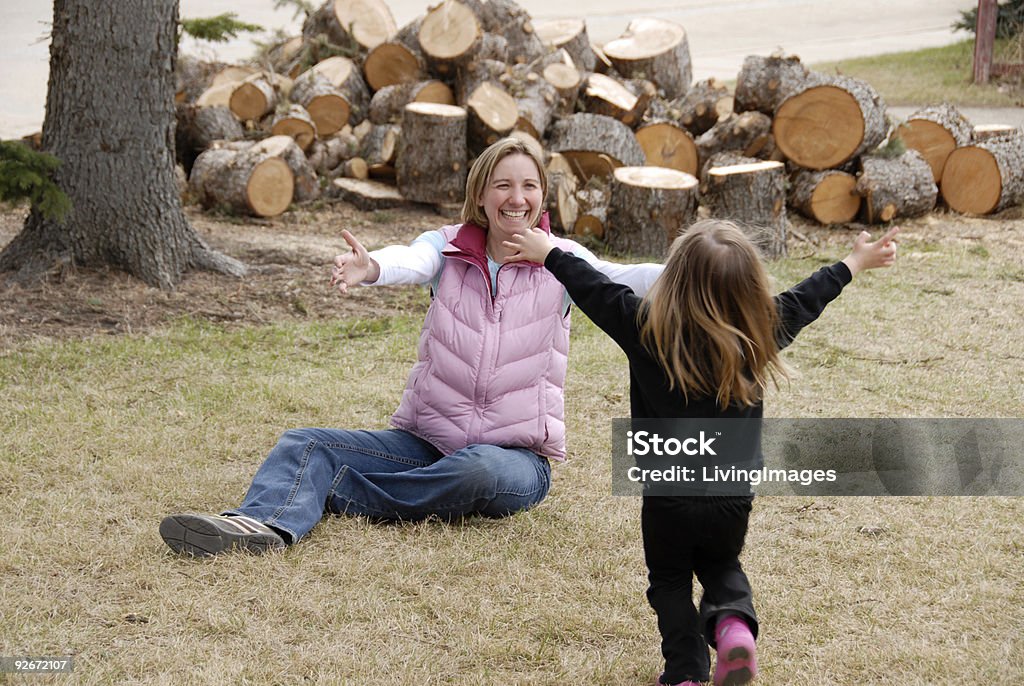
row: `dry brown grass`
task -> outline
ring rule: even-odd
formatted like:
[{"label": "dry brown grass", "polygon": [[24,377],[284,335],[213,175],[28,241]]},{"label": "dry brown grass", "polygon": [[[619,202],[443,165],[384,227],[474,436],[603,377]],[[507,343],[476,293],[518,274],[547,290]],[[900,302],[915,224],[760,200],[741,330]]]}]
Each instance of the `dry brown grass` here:
[{"label": "dry brown grass", "polygon": [[[412,290],[366,317],[290,316],[266,323],[163,319],[133,335],[9,339],[0,352],[0,575],[0,654],[76,655],[75,673],[51,681],[86,684],[554,684],[647,685],[661,665],[654,618],[646,603],[637,500],[610,496],[610,417],[628,415],[627,377],[622,354],[583,317],[576,315],[568,396],[571,461],[557,469],[552,495],[536,510],[502,521],[376,525],[353,518],[327,518],[300,546],[262,558],[237,555],[204,562],[174,557],[156,534],[160,517],[177,510],[214,511],[239,501],[256,466],[282,429],[302,425],[382,427],[403,386],[426,301],[421,291]],[[1016,684],[1022,680],[1024,581],[1023,502],[1015,498],[765,498],[756,502],[745,557],[763,626],[760,654],[764,684]],[[999,219],[967,219],[939,213],[907,223],[899,263],[890,273],[866,273],[785,353],[795,378],[766,401],[773,416],[1020,416],[1024,401],[1024,307],[1024,220],[1012,212]],[[799,225],[789,258],[770,267],[781,287],[841,255],[854,233]],[[0,684],[48,681],[0,675]]]}]

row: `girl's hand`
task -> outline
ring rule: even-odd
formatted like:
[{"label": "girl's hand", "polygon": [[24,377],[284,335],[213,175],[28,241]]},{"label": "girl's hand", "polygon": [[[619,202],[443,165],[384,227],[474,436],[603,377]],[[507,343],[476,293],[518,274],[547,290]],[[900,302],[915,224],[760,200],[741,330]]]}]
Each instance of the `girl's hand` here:
[{"label": "girl's hand", "polygon": [[503,246],[516,252],[504,258],[503,263],[527,261],[543,264],[548,254],[554,248],[547,233],[540,229],[532,228],[521,234],[515,235],[509,240],[503,241]]},{"label": "girl's hand", "polygon": [[863,270],[892,266],[895,260],[897,243],[894,239],[901,228],[894,227],[876,241],[870,242],[870,234],[866,231],[862,231],[857,238],[850,254],[842,260],[848,267],[853,275]]},{"label": "girl's hand", "polygon": [[368,253],[358,240],[347,230],[342,230],[342,236],[351,248],[351,252],[335,256],[330,286],[337,286],[340,294],[347,294],[349,286],[355,286],[361,283],[376,281],[379,276],[379,266],[370,258]]}]

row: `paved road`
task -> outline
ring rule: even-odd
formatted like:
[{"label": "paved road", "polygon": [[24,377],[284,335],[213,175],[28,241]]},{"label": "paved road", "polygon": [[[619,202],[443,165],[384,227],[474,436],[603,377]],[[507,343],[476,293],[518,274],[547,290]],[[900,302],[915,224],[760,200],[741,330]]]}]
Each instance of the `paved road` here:
[{"label": "paved road", "polygon": [[[618,36],[633,17],[654,16],[679,21],[687,30],[695,78],[734,79],[746,54],[768,54],[778,48],[800,56],[806,63],[943,45],[967,38],[967,34],[952,32],[950,26],[961,10],[977,5],[973,0],[860,0],[854,3],[831,0],[643,0],[635,5],[617,0],[570,0],[556,3],[549,0],[518,0],[536,21],[585,16],[591,40],[601,44]],[[43,36],[52,18],[52,3],[45,0],[0,0],[0,66],[0,138],[20,136],[40,129],[43,116],[48,68],[48,43]],[[181,0],[181,17],[209,16],[234,11],[243,19],[271,29],[297,30],[299,23],[288,10],[274,10],[272,0]],[[424,12],[429,4],[424,0],[387,0],[400,27]],[[243,59],[253,53],[249,37],[211,51],[226,61]],[[1014,113],[1024,125],[1024,108],[1012,113],[995,113],[994,118],[1001,120]],[[200,49],[186,39],[183,50],[188,52]]]}]

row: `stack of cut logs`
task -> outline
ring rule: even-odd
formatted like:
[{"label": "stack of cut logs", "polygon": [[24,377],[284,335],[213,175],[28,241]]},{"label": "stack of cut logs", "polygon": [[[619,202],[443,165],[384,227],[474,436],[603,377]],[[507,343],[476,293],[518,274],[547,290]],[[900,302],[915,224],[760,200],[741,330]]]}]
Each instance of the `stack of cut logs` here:
[{"label": "stack of cut logs", "polygon": [[512,0],[447,0],[399,30],[383,0],[329,0],[306,20],[302,35],[272,48],[258,67],[215,65],[179,59],[178,154],[190,177],[190,192],[206,206],[223,206],[261,216],[279,215],[293,202],[314,199],[322,190],[364,209],[379,209],[409,201],[442,205],[462,203],[467,169],[478,152],[503,136],[514,135],[543,149],[551,180],[548,201],[553,226],[568,234],[595,236],[620,251],[662,257],[674,236],[701,212],[742,222],[766,256],[785,253],[788,207],[822,223],[886,222],[931,211],[940,195],[955,211],[984,214],[1024,201],[1024,132],[1008,128],[996,131],[974,128],[950,105],[927,107],[892,129],[879,95],[864,81],[809,71],[797,58],[779,55],[747,57],[733,94],[713,79],[693,84],[687,35],[680,25],[661,19],[634,20],[620,37],[599,48],[590,43],[583,19],[536,23]]}]

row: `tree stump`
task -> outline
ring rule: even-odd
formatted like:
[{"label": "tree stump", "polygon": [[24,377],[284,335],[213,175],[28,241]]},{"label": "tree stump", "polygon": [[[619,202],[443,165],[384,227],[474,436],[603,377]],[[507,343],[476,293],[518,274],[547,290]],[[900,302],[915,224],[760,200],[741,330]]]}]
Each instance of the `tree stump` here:
[{"label": "tree stump", "polygon": [[583,19],[563,19],[538,23],[535,28],[538,36],[544,44],[549,45],[556,49],[564,49],[571,58],[575,66],[587,72],[594,72],[597,59],[587,33],[586,24]]},{"label": "tree stump", "polygon": [[656,121],[644,125],[637,129],[636,138],[644,152],[647,165],[672,169],[696,176],[698,167],[698,150],[691,133],[669,121]]},{"label": "tree stump", "polygon": [[467,64],[476,55],[483,32],[476,14],[465,4],[457,0],[448,0],[430,8],[419,27],[418,40],[428,64],[428,68],[434,73],[446,76],[454,73],[457,67]]},{"label": "tree stump", "polygon": [[388,6],[383,0],[329,0],[308,18],[303,26],[303,34],[307,41],[311,41],[321,34],[326,35],[329,41],[337,46],[357,48],[360,52],[365,53],[394,36],[397,29],[394,19]]},{"label": "tree stump", "polygon": [[701,160],[706,160],[719,153],[729,151],[751,157],[762,157],[763,153],[774,149],[774,142],[771,135],[772,122],[768,116],[756,111],[749,111],[738,115],[734,114],[729,115],[696,139],[695,143]]},{"label": "tree stump", "polygon": [[979,142],[1009,135],[1015,135],[1021,130],[1011,125],[1001,124],[995,124],[993,125],[976,125],[973,127],[971,140],[974,142]]},{"label": "tree stump", "polygon": [[559,153],[552,153],[547,166],[547,172],[549,180],[546,205],[549,211],[549,216],[552,227],[567,234],[573,232],[579,212],[579,207],[575,195],[578,188],[578,181],[569,161]]},{"label": "tree stump", "polygon": [[370,90],[376,92],[388,86],[422,81],[427,78],[425,62],[421,56],[399,41],[393,40],[379,44],[371,50],[363,61],[363,73]]},{"label": "tree stump", "polygon": [[948,156],[955,148],[969,144],[972,139],[972,124],[953,106],[945,102],[941,105],[923,108],[910,115],[902,125],[898,127],[894,135],[905,143],[906,147],[919,151],[931,167],[935,184],[940,182],[944,165]]},{"label": "tree stump", "polygon": [[776,144],[788,160],[803,168],[820,170],[837,167],[851,159],[875,148],[885,139],[887,132],[884,103],[875,90],[865,82],[847,77],[833,77],[812,73],[807,79],[786,95],[776,111],[772,129]]},{"label": "tree stump", "polygon": [[766,258],[776,258],[786,255],[786,241],[787,225],[785,201],[786,170],[782,163],[772,161],[712,168],[708,173],[706,204],[712,217],[737,221]]},{"label": "tree stump", "polygon": [[303,152],[308,151],[317,136],[316,125],[309,113],[300,105],[292,104],[285,110],[279,113],[274,117],[271,127],[271,135],[286,135],[292,137]]},{"label": "tree stump", "polygon": [[794,90],[807,79],[810,73],[797,56],[785,56],[779,52],[766,57],[753,55],[746,57],[738,75],[735,89],[733,110],[737,113],[757,111],[772,117],[786,95]]},{"label": "tree stump", "polygon": [[950,208],[958,212],[973,214],[987,214],[1003,210],[1024,200],[1024,134],[1007,135],[955,149],[947,159],[941,183],[941,195]]},{"label": "tree stump", "polygon": [[706,193],[706,189],[709,181],[708,173],[714,168],[741,165],[756,164],[764,160],[753,157],[749,157],[735,151],[726,151],[717,153],[706,159],[702,159],[700,173],[698,177],[702,187],[702,193]]},{"label": "tree stump", "polygon": [[459,107],[429,103],[412,103],[406,106],[402,121],[396,164],[397,187],[402,196],[413,201],[436,204],[457,203],[464,198],[467,173],[467,111]]},{"label": "tree stump", "polygon": [[409,201],[402,196],[394,186],[376,181],[347,178],[337,178],[331,182],[329,193],[333,196],[350,203],[362,211],[375,211],[394,208],[408,205]]},{"label": "tree stump", "polygon": [[292,202],[294,189],[294,177],[285,160],[266,152],[254,152],[249,149],[239,151],[221,148],[206,150],[196,160],[189,179],[189,190],[205,208],[224,207],[236,212],[241,212],[263,217],[272,217],[282,214]]},{"label": "tree stump", "polygon": [[861,160],[861,171],[857,181],[857,191],[864,198],[863,213],[867,223],[884,223],[899,217],[912,217],[927,213],[934,208],[938,192],[932,173],[932,167],[919,151],[911,149],[895,159],[876,156],[864,156]]},{"label": "tree stump", "polygon": [[647,95],[637,96],[623,84],[608,76],[592,72],[587,79],[580,99],[586,112],[611,117],[620,121],[632,128],[639,123],[650,99]]},{"label": "tree stump", "polygon": [[277,103],[277,95],[269,79],[263,73],[258,73],[247,78],[236,85],[229,98],[228,108],[242,121],[257,121],[269,112],[273,110]]},{"label": "tree stump", "polygon": [[604,235],[610,248],[632,254],[648,255],[663,258],[667,255],[668,247],[678,234],[695,220],[697,208],[698,180],[690,174],[659,167],[621,167],[613,173],[610,194],[610,209],[609,224]]},{"label": "tree stump", "polygon": [[627,78],[645,78],[653,82],[671,99],[683,96],[689,88],[692,80],[692,68],[686,32],[680,24],[662,19],[644,18],[631,21],[622,36],[604,45],[603,52],[618,72]]},{"label": "tree stump", "polygon": [[631,129],[616,119],[596,114],[578,113],[559,120],[551,127],[549,150],[563,154],[570,162],[578,177],[584,182],[594,176],[609,176],[615,168],[623,166],[642,166],[645,161],[644,153]]},{"label": "tree stump", "polygon": [[853,221],[860,210],[861,198],[857,191],[857,178],[851,174],[838,170],[813,171],[799,170],[790,178],[789,205],[805,216],[825,225],[844,224]]},{"label": "tree stump", "polygon": [[591,237],[603,240],[607,224],[608,206],[610,195],[607,189],[600,185],[592,185],[578,191],[576,195],[579,209],[577,217],[573,227],[573,234],[578,236]]},{"label": "tree stump", "polygon": [[369,120],[376,125],[392,123],[399,123],[405,106],[412,102],[430,102],[451,105],[455,104],[454,96],[450,88],[441,81],[433,80],[427,80],[411,83],[403,83],[386,86],[376,92],[371,99],[369,113]]},{"label": "tree stump", "polygon": [[486,81],[475,88],[466,100],[466,109],[468,113],[468,142],[470,151],[476,155],[501,138],[508,135],[516,125],[519,118],[518,106],[514,98],[500,85],[493,81]]}]

